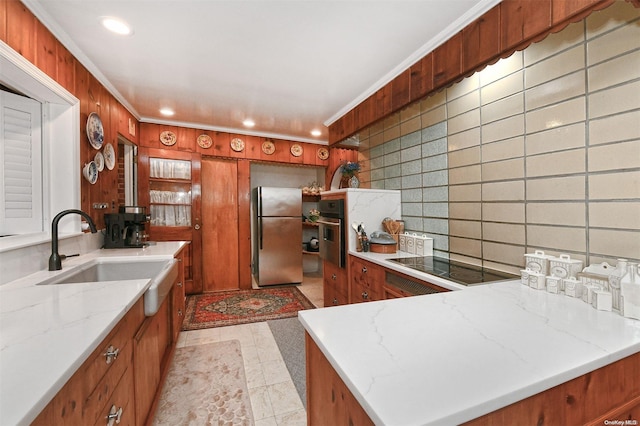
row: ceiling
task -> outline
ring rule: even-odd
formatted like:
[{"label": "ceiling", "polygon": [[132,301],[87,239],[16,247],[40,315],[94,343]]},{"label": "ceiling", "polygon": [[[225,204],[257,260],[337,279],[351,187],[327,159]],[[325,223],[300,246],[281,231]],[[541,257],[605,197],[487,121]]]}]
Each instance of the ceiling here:
[{"label": "ceiling", "polygon": [[[326,143],[329,134],[326,127],[404,70],[496,4],[500,0],[252,0],[22,0],[25,4],[99,81],[140,121],[287,139],[307,142]],[[102,16],[118,16],[133,27],[133,36],[119,36],[108,32],[99,22]],[[170,107],[176,114],[169,118],[162,116],[159,109]],[[245,128],[241,122],[248,117],[256,123],[253,128]],[[312,129],[322,130],[317,138],[309,135]]]}]

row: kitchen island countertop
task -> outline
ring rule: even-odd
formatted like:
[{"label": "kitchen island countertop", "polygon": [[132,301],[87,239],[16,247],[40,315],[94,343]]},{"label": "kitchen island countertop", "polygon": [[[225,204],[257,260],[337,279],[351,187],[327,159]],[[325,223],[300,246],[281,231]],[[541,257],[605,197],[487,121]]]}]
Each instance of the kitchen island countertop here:
[{"label": "kitchen island countertop", "polygon": [[[371,419],[378,425],[460,424],[511,404],[629,356],[640,351],[640,321],[624,318],[617,313],[598,311],[579,299],[530,288],[515,280],[471,287],[458,291],[303,311],[298,313],[302,324]],[[360,256],[386,267],[385,256]]]},{"label": "kitchen island countertop", "polygon": [[96,258],[120,258],[129,261],[135,258],[150,260],[171,259],[187,243],[183,242],[163,242],[141,249],[123,249],[97,250],[84,255],[66,260],[61,271],[41,271],[0,286],[0,425],[29,424],[56,394],[127,312],[143,295],[151,283],[146,279],[117,282],[73,284],[65,285],[40,285],[36,284]]}]

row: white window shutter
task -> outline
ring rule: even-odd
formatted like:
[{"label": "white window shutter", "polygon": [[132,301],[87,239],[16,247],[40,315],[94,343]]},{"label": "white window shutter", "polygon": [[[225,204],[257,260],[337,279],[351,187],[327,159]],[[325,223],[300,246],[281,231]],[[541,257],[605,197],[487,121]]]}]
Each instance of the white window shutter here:
[{"label": "white window shutter", "polygon": [[3,236],[39,232],[43,231],[42,202],[42,132],[41,128],[42,116],[40,103],[31,99],[2,91],[0,95],[0,136],[2,143],[0,155],[0,235]]}]

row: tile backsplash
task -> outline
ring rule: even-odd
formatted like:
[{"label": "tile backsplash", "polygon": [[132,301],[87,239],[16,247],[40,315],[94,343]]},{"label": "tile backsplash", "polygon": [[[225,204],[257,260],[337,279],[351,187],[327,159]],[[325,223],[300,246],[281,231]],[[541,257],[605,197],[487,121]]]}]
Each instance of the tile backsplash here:
[{"label": "tile backsplash", "polygon": [[401,190],[403,218],[409,231],[426,234],[434,239],[434,254],[518,273],[524,262],[523,255],[539,248],[550,254],[567,253],[587,264],[624,258],[640,262],[640,11],[627,2],[619,2],[492,65],[449,88],[414,104],[360,132],[360,161],[364,164],[360,178],[364,187]]}]

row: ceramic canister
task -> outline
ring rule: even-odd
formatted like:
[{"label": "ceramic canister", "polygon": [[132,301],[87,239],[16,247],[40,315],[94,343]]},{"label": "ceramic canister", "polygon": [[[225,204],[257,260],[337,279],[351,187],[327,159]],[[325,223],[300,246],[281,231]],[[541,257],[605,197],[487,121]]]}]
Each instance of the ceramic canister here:
[{"label": "ceramic canister", "polygon": [[399,250],[405,252],[407,251],[407,234],[403,233],[401,234],[399,234]]},{"label": "ceramic canister", "polygon": [[524,285],[529,286],[529,273],[532,271],[525,269],[524,270],[520,270],[521,274],[521,283]]},{"label": "ceramic canister", "polygon": [[596,290],[593,294],[592,302],[592,306],[598,310],[608,311],[612,311],[612,293],[606,291],[600,290]]},{"label": "ceramic canister", "polygon": [[547,276],[546,279],[546,288],[549,293],[554,293],[556,294],[560,292],[561,284],[562,280],[558,277],[551,276]]},{"label": "ceramic canister", "polygon": [[562,280],[562,284],[564,287],[565,295],[576,298],[582,298],[582,283],[574,277],[569,277],[571,278],[566,278]]},{"label": "ceramic canister", "polygon": [[541,273],[535,272],[530,272],[529,275],[529,286],[532,288],[540,290],[541,289],[545,289],[545,275]]}]

